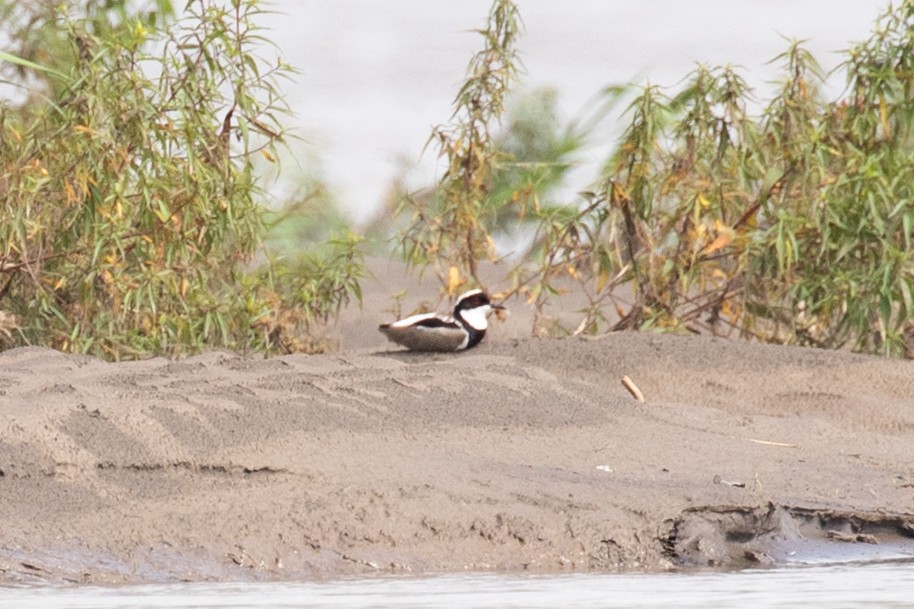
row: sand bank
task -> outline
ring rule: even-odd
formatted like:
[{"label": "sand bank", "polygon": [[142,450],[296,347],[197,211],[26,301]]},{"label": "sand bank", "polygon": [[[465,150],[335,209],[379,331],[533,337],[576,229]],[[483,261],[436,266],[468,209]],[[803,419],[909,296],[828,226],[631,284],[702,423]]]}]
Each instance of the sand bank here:
[{"label": "sand bank", "polygon": [[[479,349],[461,355],[418,355],[390,352],[381,335],[367,337],[376,345],[329,355],[256,359],[216,351],[175,363],[161,359],[117,364],[30,347],[0,354],[0,582],[119,582],[268,579],[301,580],[353,575],[501,570],[522,571],[661,570],[691,565],[735,566],[786,561],[798,550],[914,555],[914,362],[839,353],[698,338],[619,333],[596,339],[508,339],[496,329]],[[627,375],[646,397],[637,402],[619,380]]]}]

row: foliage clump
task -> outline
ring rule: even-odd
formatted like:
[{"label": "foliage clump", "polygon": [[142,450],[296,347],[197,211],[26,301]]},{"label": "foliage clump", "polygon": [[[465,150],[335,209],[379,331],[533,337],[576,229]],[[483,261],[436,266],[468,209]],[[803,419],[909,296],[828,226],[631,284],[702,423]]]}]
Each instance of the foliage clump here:
[{"label": "foliage clump", "polygon": [[[274,161],[285,134],[282,119],[287,113],[278,84],[291,70],[278,58],[269,62],[256,54],[265,41],[255,22],[263,8],[255,0],[233,0],[227,3],[194,0],[187,4],[184,17],[169,27],[170,2],[157,2],[155,11],[131,12],[129,2],[84,3],[82,17],[56,5],[0,2],[11,28],[7,35],[21,46],[3,54],[8,81],[29,93],[25,103],[0,106],[0,309],[10,321],[0,339],[6,344],[39,344],[114,358],[185,354],[213,346],[269,352],[322,348],[309,332],[357,294],[361,267],[356,238],[345,238],[327,257],[257,261],[264,232],[263,192],[254,161]],[[49,55],[34,41],[46,40]]]},{"label": "foliage clump", "polygon": [[450,124],[436,127],[429,141],[438,147],[440,157],[445,158],[447,167],[436,189],[427,197],[407,197],[400,211],[409,211],[412,223],[401,235],[403,253],[408,262],[421,268],[431,267],[447,288],[448,294],[454,295],[469,280],[478,283],[478,260],[495,258],[495,246],[491,236],[491,222],[501,213],[504,202],[490,197],[493,175],[499,163],[500,152],[494,141],[494,130],[504,112],[507,94],[518,73],[519,63],[515,47],[522,25],[517,7],[509,0],[494,0],[485,29],[479,31],[484,40],[484,48],[472,58],[467,70],[467,78],[456,98]]},{"label": "foliage clump", "polygon": [[[740,336],[765,341],[889,354],[914,353],[914,78],[914,1],[906,0],[881,17],[870,39],[852,48],[840,69],[847,75],[847,89],[838,99],[827,99],[822,92],[825,75],[801,43],[794,42],[777,60],[783,66],[780,86],[768,102],[759,102],[734,68],[699,66],[673,94],[654,85],[628,89],[627,126],[600,170],[597,182],[577,200],[544,206],[528,180],[491,191],[469,181],[462,192],[452,164],[434,200],[445,211],[418,217],[417,227],[455,244],[465,234],[464,258],[447,257],[461,271],[476,275],[472,259],[493,258],[494,219],[513,213],[534,236],[529,254],[514,267],[514,291],[525,296],[538,312],[536,332],[596,333],[621,329],[681,331]],[[582,295],[586,304],[578,325],[557,329],[545,313],[552,298],[570,290]],[[457,215],[469,200],[476,201],[473,230]],[[501,148],[487,154],[506,168],[513,160]],[[423,252],[438,254],[437,242],[426,237]],[[414,227],[406,242],[416,244]]]}]

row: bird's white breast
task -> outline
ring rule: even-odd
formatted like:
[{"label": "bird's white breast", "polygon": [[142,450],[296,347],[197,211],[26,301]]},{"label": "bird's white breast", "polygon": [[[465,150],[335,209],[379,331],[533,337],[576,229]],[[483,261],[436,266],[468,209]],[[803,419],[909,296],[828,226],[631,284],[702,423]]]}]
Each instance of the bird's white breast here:
[{"label": "bird's white breast", "polygon": [[484,331],[488,328],[487,316],[492,309],[489,305],[466,310],[460,312],[461,316],[466,323],[477,331]]}]

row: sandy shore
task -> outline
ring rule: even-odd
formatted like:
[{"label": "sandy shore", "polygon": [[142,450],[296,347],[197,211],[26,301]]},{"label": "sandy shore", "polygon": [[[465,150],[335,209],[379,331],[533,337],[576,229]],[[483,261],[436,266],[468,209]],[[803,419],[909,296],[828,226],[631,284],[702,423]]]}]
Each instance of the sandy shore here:
[{"label": "sandy shore", "polygon": [[[363,333],[364,346],[329,355],[252,359],[218,351],[175,363],[161,359],[117,364],[30,347],[0,354],[0,582],[121,582],[272,579],[299,580],[380,573],[426,573],[489,570],[552,572],[604,570],[660,570],[692,565],[737,566],[785,561],[806,551],[819,555],[914,555],[914,362],[700,338],[619,333],[598,339],[521,340],[497,325],[481,348],[461,355],[412,355],[392,351],[379,333]],[[638,403],[619,381],[627,374],[647,398]]]}]

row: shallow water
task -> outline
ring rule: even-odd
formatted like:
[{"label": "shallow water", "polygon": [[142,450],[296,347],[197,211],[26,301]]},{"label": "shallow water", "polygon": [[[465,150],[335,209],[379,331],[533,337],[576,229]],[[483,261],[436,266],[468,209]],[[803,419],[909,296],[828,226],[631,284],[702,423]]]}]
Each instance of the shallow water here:
[{"label": "shallow water", "polygon": [[914,562],[896,562],[878,564],[802,567],[722,573],[532,576],[464,575],[423,578],[383,578],[325,583],[285,584],[262,583],[149,585],[111,588],[89,587],[67,588],[17,588],[0,590],[0,609],[44,608],[51,609],[119,609],[296,608],[485,608],[624,608],[628,609],[734,607],[742,609],[768,609],[807,606],[837,609],[914,608]]},{"label": "shallow water", "polygon": [[[424,150],[433,126],[449,120],[454,99],[471,55],[479,49],[480,38],[470,31],[483,25],[492,0],[366,2],[362,0],[307,1],[277,0],[263,22],[285,59],[301,72],[281,85],[297,115],[285,121],[308,144],[298,152],[302,165],[315,167],[356,220],[366,220],[380,206],[393,179],[410,167],[405,178],[410,188],[430,185],[441,175],[434,146]],[[633,2],[580,0],[525,0],[517,3],[527,28],[518,45],[526,69],[523,88],[553,87],[558,90],[562,118],[576,117],[587,101],[605,85],[633,82],[674,86],[700,63],[740,65],[749,84],[759,90],[759,99],[767,99],[780,72],[780,62],[769,63],[787,48],[786,38],[801,39],[828,71],[843,59],[837,52],[868,36],[889,0],[768,0],[760,2],[726,0]],[[603,150],[589,151],[571,193],[586,189],[603,163]],[[621,128],[618,110],[594,138],[597,144]],[[834,79],[831,94],[837,94],[845,84],[841,76]],[[314,153],[321,163],[305,157]],[[283,170],[294,172],[294,162]]]}]

